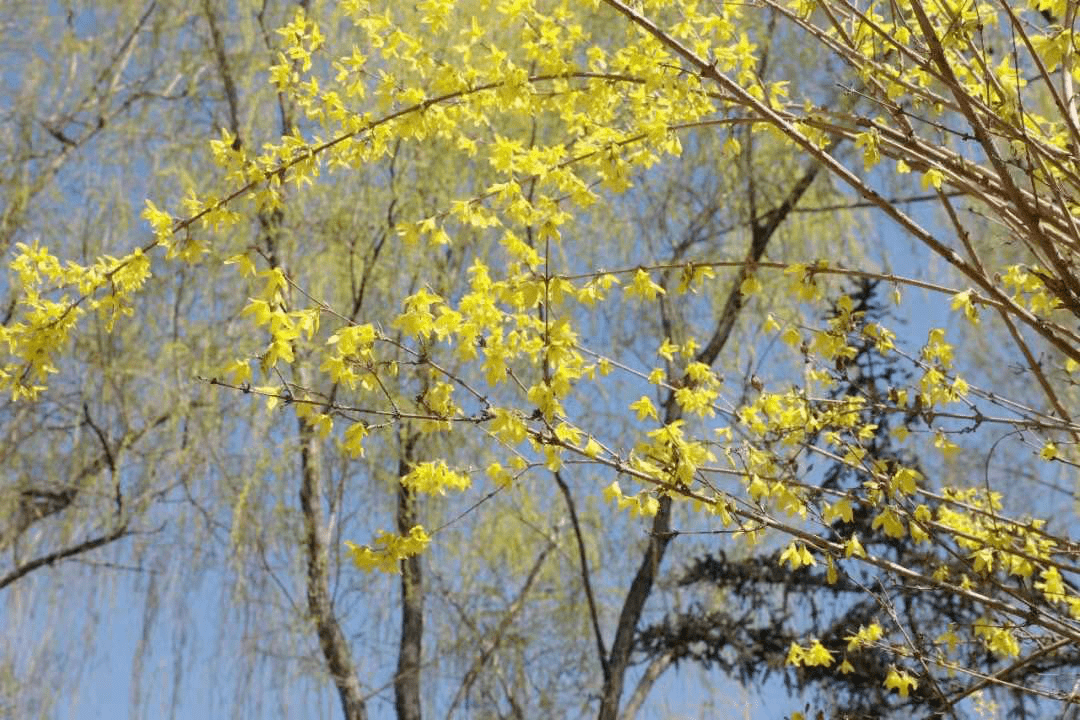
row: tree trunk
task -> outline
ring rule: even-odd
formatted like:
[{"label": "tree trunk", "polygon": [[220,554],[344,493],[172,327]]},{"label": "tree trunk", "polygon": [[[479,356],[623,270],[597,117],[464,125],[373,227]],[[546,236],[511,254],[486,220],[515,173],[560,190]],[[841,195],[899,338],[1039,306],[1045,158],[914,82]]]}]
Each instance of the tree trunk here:
[{"label": "tree trunk", "polygon": [[299,498],[304,521],[304,549],[307,568],[306,591],[308,610],[315,626],[320,646],[328,669],[338,691],[345,720],[366,720],[365,705],[348,644],[334,613],[329,592],[328,551],[327,530],[323,516],[322,499],[323,492],[318,440],[313,431],[298,418],[301,443],[301,464],[302,474]]},{"label": "tree trunk", "polygon": [[[423,626],[423,593],[421,560],[418,555],[401,560],[401,604],[402,618],[398,664],[394,680],[395,702],[397,720],[421,720],[420,672]],[[399,534],[406,535],[417,522],[416,495],[400,484],[398,490],[397,527]],[[399,478],[408,473],[413,460],[412,454],[415,444],[415,437],[403,442],[399,458]]]}]

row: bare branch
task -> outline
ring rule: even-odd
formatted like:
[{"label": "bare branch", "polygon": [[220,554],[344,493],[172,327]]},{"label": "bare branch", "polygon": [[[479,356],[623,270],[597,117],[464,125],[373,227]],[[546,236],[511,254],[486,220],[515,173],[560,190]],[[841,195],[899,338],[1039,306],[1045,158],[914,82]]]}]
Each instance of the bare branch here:
[{"label": "bare branch", "polygon": [[109,544],[130,534],[125,524],[106,534],[45,555],[20,565],[0,579],[0,590],[15,582],[21,578],[42,567],[52,565],[59,561],[82,554]]}]

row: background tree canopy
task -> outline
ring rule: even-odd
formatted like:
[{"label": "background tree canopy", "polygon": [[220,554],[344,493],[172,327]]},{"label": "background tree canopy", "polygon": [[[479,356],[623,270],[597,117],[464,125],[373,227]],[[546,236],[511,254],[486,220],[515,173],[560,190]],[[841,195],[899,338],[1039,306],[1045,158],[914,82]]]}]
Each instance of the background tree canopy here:
[{"label": "background tree canopy", "polygon": [[72,716],[100,701],[87,686],[104,651],[122,655],[132,717],[655,717],[671,712],[743,714],[729,695],[741,685],[749,713],[811,717],[1071,717],[1080,710],[1080,546],[1075,543],[1080,394],[1080,125],[1074,3],[947,0],[758,2],[478,0],[148,3],[3,3],[0,243],[8,270],[1,277],[0,597],[4,605],[0,716]]}]

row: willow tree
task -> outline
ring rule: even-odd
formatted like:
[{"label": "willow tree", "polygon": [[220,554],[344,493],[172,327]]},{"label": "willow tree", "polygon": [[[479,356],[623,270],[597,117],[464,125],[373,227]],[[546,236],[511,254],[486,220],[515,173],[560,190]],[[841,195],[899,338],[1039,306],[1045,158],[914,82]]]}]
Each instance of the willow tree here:
[{"label": "willow tree", "polygon": [[[192,4],[149,2],[42,11],[34,3],[9,3],[2,10],[4,58],[23,70],[4,78],[2,239],[8,259],[24,254],[4,283],[5,332],[27,327],[19,303],[43,298],[12,282],[20,272],[44,278],[74,269],[24,260],[45,246],[66,259],[85,263],[119,289],[132,287],[149,268],[160,274],[129,304],[113,304],[86,318],[63,357],[50,370],[49,389],[32,397],[5,395],[3,453],[5,469],[0,486],[0,587],[3,591],[5,650],[0,658],[0,712],[47,716],[74,700],[95,655],[84,647],[109,648],[118,616],[137,627],[132,673],[132,713],[154,714],[159,703],[183,708],[183,687],[196,683],[237,705],[229,714],[263,716],[262,705],[318,695],[328,671],[318,636],[335,622],[319,593],[338,593],[337,557],[322,541],[312,561],[304,561],[303,520],[323,512],[322,529],[346,527],[338,493],[340,464],[326,463],[322,479],[308,475],[307,494],[328,504],[299,502],[304,447],[292,422],[206,392],[197,377],[212,375],[255,337],[221,293],[235,269],[227,265],[149,265],[173,261],[144,255],[129,274],[111,272],[117,256],[144,242],[138,211],[147,192],[182,196],[208,177],[225,178],[214,166],[204,138],[225,126],[239,144],[259,145],[290,127],[296,109],[259,72],[272,63],[281,38],[273,31],[293,13],[294,5],[267,3],[249,12],[210,2]],[[397,210],[414,211],[453,187],[453,170],[426,151],[406,148],[369,173],[305,203],[305,212],[272,211],[251,216],[245,231],[249,246],[284,264],[294,263],[298,248],[342,289],[341,302],[358,311],[416,277],[380,271],[392,255],[380,255]],[[208,647],[220,649],[236,670],[213,679],[187,669]],[[220,584],[221,607],[209,611],[216,628],[192,617],[206,611],[205,586]],[[349,488],[352,507],[372,503],[368,484]],[[324,617],[314,625],[303,598],[310,592]],[[392,446],[383,458],[393,476],[400,454]],[[261,440],[271,435],[289,438],[289,452]],[[170,664],[169,683],[159,682],[159,663]],[[321,234],[312,233],[307,222],[316,217]],[[283,687],[281,674],[302,678]]]},{"label": "willow tree", "polygon": [[[155,199],[144,213],[154,236],[131,253],[67,265],[42,245],[23,244],[12,262],[15,288],[1,383],[18,403],[49,395],[49,376],[94,314],[112,317],[160,281],[150,256],[213,275],[219,296],[262,337],[234,344],[232,359],[204,377],[198,394],[238,405],[260,397],[273,418],[292,417],[297,434],[267,438],[282,459],[261,470],[281,474],[299,467],[300,514],[276,530],[299,543],[309,621],[346,718],[365,716],[369,696],[394,685],[398,717],[467,706],[520,715],[582,706],[606,719],[633,712],[674,655],[641,627],[665,557],[680,534],[728,537],[778,585],[865,592],[861,625],[796,623],[784,655],[792,675],[876,684],[918,713],[956,715],[979,689],[1002,687],[1040,703],[1072,703],[1080,613],[1069,523],[1011,485],[1018,464],[1032,481],[1049,482],[1055,468],[1075,468],[1079,306],[1076,149],[1080,135],[1073,86],[1072,6],[921,3],[771,2],[756,6],[659,2],[423,2],[410,9],[353,0],[328,17],[302,8],[277,34],[281,45],[269,70],[286,132],[259,147],[233,121],[211,145],[221,177],[179,202]],[[423,150],[465,171],[433,192],[386,211],[392,229],[368,251],[395,262],[380,303],[361,303],[363,280],[343,286],[339,259],[303,242],[327,221],[321,200],[404,153]],[[396,515],[351,518],[346,546],[356,574],[401,573],[402,620],[396,660],[373,661],[383,679],[357,670],[357,653],[336,619],[328,584],[335,506],[323,472],[334,461],[342,488],[386,476]],[[510,595],[450,691],[422,704],[424,563],[439,580],[470,565],[472,557],[513,559],[504,578],[486,561],[486,591]],[[584,599],[579,613],[551,613],[594,667],[575,697],[564,684],[530,695],[525,649],[507,678],[491,658],[548,642],[513,632],[516,624],[540,634],[542,602],[526,602],[559,546]],[[746,184],[728,233],[715,226],[728,197],[712,197],[697,219],[658,216],[661,239],[616,221],[728,173]],[[908,315],[927,311],[909,297],[929,292],[957,317],[914,338],[869,311],[843,280],[885,282]],[[619,587],[594,567],[598,537],[641,554]],[[803,209],[828,219],[833,250],[772,239],[792,230]],[[801,39],[817,63],[767,62],[769,42],[776,36]],[[498,531],[493,505],[509,509],[543,541]],[[398,448],[392,471],[364,469],[362,457]],[[866,226],[890,228],[888,244],[844,237]],[[882,378],[863,363],[873,353],[906,370]],[[722,169],[686,164],[679,156],[713,151]],[[1018,363],[1028,388],[1018,388],[993,366]],[[449,596],[468,634],[486,626]],[[295,218],[287,257],[277,240],[282,217]],[[652,647],[659,660],[634,674],[635,651]],[[258,477],[247,481],[233,511],[242,515]],[[607,505],[581,517],[581,491]],[[762,311],[757,339],[746,323],[745,306]],[[912,198],[936,204],[938,214],[908,210]],[[994,459],[1005,437],[1010,465]],[[566,518],[547,529],[536,518]]]},{"label": "willow tree", "polygon": [[[175,487],[181,428],[201,403],[169,385],[170,372],[201,349],[171,343],[180,333],[197,328],[197,320],[169,324],[170,307],[183,308],[190,297],[191,276],[180,272],[142,296],[140,305],[159,321],[134,325],[84,324],[48,393],[31,401],[3,398],[3,470],[0,482],[0,588],[4,589],[4,651],[0,660],[0,713],[48,715],[71,690],[72,671],[58,659],[85,652],[80,625],[93,625],[92,615],[73,614],[62,583],[34,583],[41,574],[66,562],[69,579],[93,577],[79,606],[108,618],[111,581],[126,572],[93,566],[118,544],[140,545],[161,522],[129,522],[153,511],[164,488]],[[133,179],[145,188],[152,186],[132,168],[156,169],[178,155],[188,158],[198,135],[213,127],[172,110],[203,94],[197,60],[169,29],[180,13],[151,4],[118,4],[78,13],[74,7],[44,13],[35,3],[11,2],[0,9],[4,64],[19,71],[5,74],[0,90],[3,119],[0,134],[0,243],[7,265],[23,246],[49,246],[78,262],[90,262],[97,254],[130,250],[130,239],[143,231],[132,201]],[[5,334],[26,321],[17,304],[26,297],[7,272],[3,281]],[[163,143],[157,133],[163,117],[171,117],[176,143]]]}]

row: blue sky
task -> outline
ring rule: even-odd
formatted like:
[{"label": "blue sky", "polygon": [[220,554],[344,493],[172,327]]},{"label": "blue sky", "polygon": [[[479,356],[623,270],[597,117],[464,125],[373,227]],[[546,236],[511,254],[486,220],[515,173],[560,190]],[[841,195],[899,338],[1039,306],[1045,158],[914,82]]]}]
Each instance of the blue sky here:
[{"label": "blue sky", "polygon": [[[336,718],[339,714],[336,697],[328,686],[313,688],[309,682],[286,674],[280,679],[285,690],[256,699],[243,697],[243,669],[230,658],[235,643],[258,642],[257,629],[246,625],[243,617],[222,614],[232,586],[222,573],[206,573],[196,589],[184,587],[184,613],[175,614],[173,602],[162,602],[157,616],[145,617],[148,577],[115,569],[111,585],[94,598],[62,597],[59,615],[36,615],[39,626],[29,625],[25,632],[84,635],[86,621],[97,622],[96,630],[86,635],[85,664],[78,672],[78,692],[60,701],[55,716],[67,720],[90,720],[94,718],[174,717],[180,720],[226,716],[237,699],[253,717],[272,714],[279,702],[287,703],[286,715],[301,718]],[[728,717],[775,718],[802,705],[788,697],[776,679],[750,692],[717,675],[708,676],[690,665],[663,675],[641,717]],[[909,348],[917,348],[931,327],[952,325],[956,317],[949,312],[947,299],[916,290],[907,290],[901,313],[906,321],[901,339]],[[916,275],[928,272],[916,252],[906,251],[912,242],[889,225],[872,225],[870,247],[889,248],[893,272]],[[248,687],[260,692],[273,683],[278,666],[269,661],[258,665]],[[138,655],[144,627],[150,630],[138,683],[141,699],[134,708],[135,683],[131,669]],[[373,719],[393,717],[385,693],[369,705]],[[66,568],[41,571],[36,583],[65,582]],[[129,560],[126,541],[99,555],[120,562]],[[132,211],[137,213],[150,178],[131,189]],[[138,163],[125,169],[135,178],[149,174],[149,166]],[[177,657],[181,657],[181,683],[173,701]],[[373,597],[373,602],[394,602],[396,595]],[[712,709],[702,708],[706,697],[712,697]],[[391,658],[395,649],[389,645],[381,649]],[[353,621],[360,625],[365,618],[361,615]],[[70,637],[67,642],[77,646],[79,641]],[[179,590],[165,586],[163,593]]]}]

